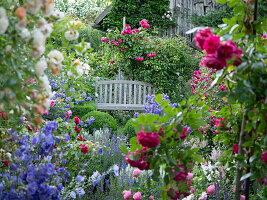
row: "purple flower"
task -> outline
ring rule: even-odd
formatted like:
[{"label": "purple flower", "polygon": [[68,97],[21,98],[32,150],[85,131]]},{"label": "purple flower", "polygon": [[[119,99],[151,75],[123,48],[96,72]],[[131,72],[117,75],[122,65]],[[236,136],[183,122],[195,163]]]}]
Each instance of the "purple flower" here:
[{"label": "purple flower", "polygon": [[84,179],[84,177],[80,175],[77,176],[77,181],[80,185],[81,183]]},{"label": "purple flower", "polygon": [[31,195],[34,195],[36,192],[38,188],[38,186],[36,182],[32,182],[28,184],[27,193]]},{"label": "purple flower", "polygon": [[136,118],[141,114],[137,112],[136,112],[134,115],[135,119]]},{"label": "purple flower", "polygon": [[76,193],[72,191],[70,192],[70,196],[74,199],[76,199]]},{"label": "purple flower", "polygon": [[103,152],[103,148],[101,146],[99,149],[99,153],[102,154]]}]

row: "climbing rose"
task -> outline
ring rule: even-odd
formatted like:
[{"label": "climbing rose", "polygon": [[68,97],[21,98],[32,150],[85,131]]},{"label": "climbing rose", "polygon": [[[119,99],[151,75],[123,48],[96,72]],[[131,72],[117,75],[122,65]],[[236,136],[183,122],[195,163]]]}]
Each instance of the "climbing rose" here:
[{"label": "climbing rose", "polygon": [[157,132],[151,133],[153,132],[144,133],[144,132],[143,128],[142,130],[139,134],[138,132],[137,135],[138,143],[144,147],[153,148],[157,147],[160,143],[159,138],[159,134]]},{"label": "climbing rose", "polygon": [[132,194],[130,189],[129,191],[125,190],[124,190],[122,193],[124,197],[125,200],[126,200],[130,199]]},{"label": "climbing rose", "polygon": [[237,154],[238,152],[238,144],[234,144],[232,147],[233,154]]},{"label": "climbing rose", "polygon": [[53,107],[55,105],[55,101],[53,100],[51,100],[50,106]]},{"label": "climbing rose", "polygon": [[194,39],[195,39],[196,43],[197,46],[202,50],[204,49],[203,46],[206,39],[208,37],[211,35],[212,35],[211,30],[210,28],[207,28],[203,30],[199,30],[196,35]]},{"label": "climbing rose", "polygon": [[[133,153],[131,152],[128,153],[125,159],[127,160],[125,161],[129,163],[131,167],[136,167],[140,169],[141,170],[149,170],[149,164],[146,160],[146,155],[145,157],[146,151],[149,149],[145,147],[142,150],[138,151],[138,150]],[[131,155],[132,153],[135,157],[136,154],[140,154],[140,156],[139,160],[136,160],[134,161],[129,158],[130,153]]]},{"label": "climbing rose", "polygon": [[84,145],[80,145],[82,146],[81,150],[84,154],[88,154],[87,153],[89,150],[88,146],[87,146],[83,144]]},{"label": "climbing rose", "polygon": [[178,166],[180,170],[179,172],[176,172],[173,166],[172,170],[175,174],[175,178],[174,176],[173,180],[178,181],[184,181],[188,175],[188,173],[184,171],[184,167],[182,165],[178,165]]},{"label": "climbing rose", "polygon": [[133,196],[133,199],[135,200],[139,200],[143,197],[141,197],[141,193],[140,192],[136,192]]},{"label": "climbing rose", "polygon": [[80,129],[76,126],[75,127],[75,131],[78,133],[80,133]]},{"label": "climbing rose", "polygon": [[204,63],[203,61],[204,66],[217,70],[223,69],[226,65],[226,60],[222,58],[218,57],[214,54],[208,54],[204,59]]},{"label": "climbing rose", "polygon": [[155,198],[152,196],[150,196],[149,199],[152,200]]},{"label": "climbing rose", "polygon": [[217,50],[216,54],[218,58],[221,58],[227,60],[231,59],[234,55],[234,53],[236,53],[237,48],[234,42],[233,42],[229,40],[230,41],[223,42],[220,44]]},{"label": "climbing rose", "polygon": [[219,123],[225,120],[222,118],[219,119],[216,119],[215,121],[215,125],[216,127],[223,126],[225,125],[223,124]]},{"label": "climbing rose", "polygon": [[80,123],[80,120],[78,116],[75,116],[74,119],[75,123],[78,124]]},{"label": "climbing rose", "polygon": [[215,186],[214,185],[210,185],[207,189],[207,194],[212,194],[215,190]]},{"label": "climbing rose", "polygon": [[208,54],[212,54],[216,52],[217,49],[220,44],[220,37],[212,34],[213,35],[211,35],[207,38],[206,39],[204,42],[203,47],[206,51]]},{"label": "climbing rose", "polygon": [[263,152],[261,154],[261,159],[267,166],[267,151]]},{"label": "climbing rose", "polygon": [[237,65],[241,64],[242,60],[241,61],[241,56],[243,52],[242,51],[240,48],[237,48],[236,53],[236,59],[235,57],[234,61],[233,65],[235,66],[239,66]]}]

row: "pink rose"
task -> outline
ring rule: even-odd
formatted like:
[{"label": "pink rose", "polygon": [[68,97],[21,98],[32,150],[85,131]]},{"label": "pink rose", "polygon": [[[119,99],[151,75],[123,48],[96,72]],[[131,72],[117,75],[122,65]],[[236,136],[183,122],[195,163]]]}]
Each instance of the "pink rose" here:
[{"label": "pink rose", "polygon": [[188,173],[187,179],[190,181],[194,180],[193,179],[193,173]]},{"label": "pink rose", "polygon": [[153,132],[144,133],[144,130],[143,130],[139,133],[137,133],[137,135],[138,143],[144,147],[153,148],[157,147],[160,143],[159,138],[159,134],[157,132],[151,133]]},{"label": "pink rose", "polygon": [[135,177],[139,177],[141,175],[142,171],[143,170],[138,169],[135,169],[133,172],[132,176]]},{"label": "pink rose", "polygon": [[134,40],[138,41],[140,39],[137,38]]},{"label": "pink rose", "polygon": [[238,144],[234,144],[232,147],[233,154],[238,154],[238,147],[239,149]]},{"label": "pink rose", "polygon": [[130,199],[132,194],[130,189],[129,191],[125,190],[124,190],[122,193],[124,197],[125,200]]},{"label": "pink rose", "polygon": [[212,194],[215,190],[215,186],[214,185],[210,185],[207,189],[207,194]]},{"label": "pink rose", "polygon": [[261,161],[263,161],[267,166],[267,151],[263,151],[261,154]]},{"label": "pink rose", "polygon": [[245,200],[245,196],[243,195],[242,195],[239,197],[243,200]]},{"label": "pink rose", "polygon": [[193,193],[195,192],[195,189],[194,188],[190,188],[190,192]]},{"label": "pink rose", "polygon": [[157,56],[156,55],[156,53],[154,52],[150,55],[153,57]]},{"label": "pink rose", "polygon": [[45,110],[43,114],[46,115],[50,114],[49,113],[48,110]]},{"label": "pink rose", "polygon": [[226,62],[225,59],[218,57],[214,54],[209,54],[204,58],[204,62],[203,63],[205,67],[206,65],[206,67],[218,70],[222,69],[226,66]]},{"label": "pink rose", "polygon": [[72,115],[72,111],[70,110],[69,109],[66,113],[66,118],[68,118]]},{"label": "pink rose", "polygon": [[135,32],[139,32],[139,29],[135,29]]},{"label": "pink rose", "polygon": [[226,60],[227,60],[231,59],[234,55],[237,49],[237,48],[234,42],[233,42],[229,40],[225,42],[223,42],[221,43],[218,48],[216,54],[218,58],[222,58]]},{"label": "pink rose", "polygon": [[122,39],[118,39],[118,43],[121,43],[122,41]]},{"label": "pink rose", "polygon": [[146,29],[149,29],[150,27],[149,23],[148,25],[147,23],[145,26]]},{"label": "pink rose", "polygon": [[203,46],[206,39],[208,37],[211,35],[212,35],[211,30],[210,28],[207,28],[203,30],[199,30],[196,35],[194,39],[195,39],[196,43],[197,46],[202,50],[204,49]]},{"label": "pink rose", "polygon": [[51,106],[53,107],[55,105],[55,101],[53,100],[51,100],[50,105]]},{"label": "pink rose", "polygon": [[212,54],[216,52],[217,49],[220,44],[220,37],[212,34],[213,35],[211,35],[207,38],[206,39],[204,42],[203,47],[206,51],[208,54]]},{"label": "pink rose", "polygon": [[152,200],[155,198],[152,196],[150,196],[149,199]]},{"label": "pink rose", "polygon": [[152,56],[151,54],[147,54],[148,59],[149,57],[153,57]]},{"label": "pink rose", "polygon": [[224,126],[224,124],[220,122],[224,121],[224,119],[222,118],[219,119],[216,119],[215,121],[215,125],[216,127],[223,126]]},{"label": "pink rose", "polygon": [[140,192],[136,192],[133,196],[133,199],[135,200],[139,200],[143,197],[141,197],[141,193]]}]

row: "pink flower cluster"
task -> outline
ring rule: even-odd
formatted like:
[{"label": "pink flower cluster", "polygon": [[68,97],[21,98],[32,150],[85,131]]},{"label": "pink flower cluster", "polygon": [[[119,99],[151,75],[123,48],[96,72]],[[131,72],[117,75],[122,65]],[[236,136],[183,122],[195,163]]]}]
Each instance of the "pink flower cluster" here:
[{"label": "pink flower cluster", "polygon": [[142,128],[141,132],[137,133],[137,135],[138,143],[144,147],[151,148],[156,148],[160,143],[159,138],[159,134],[156,132],[152,133],[152,132],[145,133],[144,130],[144,128]]},{"label": "pink flower cluster", "polygon": [[206,67],[218,70],[222,69],[227,66],[227,61],[234,57],[234,61],[233,65],[238,66],[241,62],[241,58],[242,50],[236,47],[235,43],[229,40],[228,41],[220,42],[220,37],[212,34],[210,28],[205,28],[207,29],[201,30],[197,33],[195,38],[196,44],[199,48],[203,50],[205,49],[207,53],[207,55],[204,59],[204,64]]},{"label": "pink flower cluster", "polygon": [[[136,150],[134,153],[130,152],[127,154],[126,159],[126,163],[127,161],[130,165],[130,166],[139,168],[141,170],[149,170],[149,164],[146,160],[148,156],[147,152],[148,148],[146,147],[145,147],[140,150],[141,151]],[[138,160],[132,160],[129,158],[129,154],[130,155],[133,154],[133,156],[136,156],[138,153],[140,157]]]},{"label": "pink flower cluster", "polygon": [[143,61],[144,59],[144,57],[136,57],[136,61]]},{"label": "pink flower cluster", "polygon": [[128,34],[132,34],[132,32],[131,28],[127,23],[126,25],[126,29],[122,31],[121,35],[122,34],[123,35]]},{"label": "pink flower cluster", "polygon": [[101,39],[102,42],[106,42],[110,40],[107,39],[109,38],[103,37]]},{"label": "pink flower cluster", "polygon": [[150,57],[155,57],[156,55],[156,53],[154,52],[150,53],[152,54],[147,54],[148,59]]},{"label": "pink flower cluster", "polygon": [[132,176],[136,178],[140,176],[142,172],[143,171],[139,169],[135,169],[133,172]]},{"label": "pink flower cluster", "polygon": [[[125,200],[131,199],[132,194],[131,190],[124,190],[122,193],[123,196]],[[136,192],[133,196],[133,199],[136,200],[140,200],[142,197],[140,192]]]},{"label": "pink flower cluster", "polygon": [[149,29],[150,27],[150,25],[148,24],[146,19],[143,19],[140,23],[143,28]]}]

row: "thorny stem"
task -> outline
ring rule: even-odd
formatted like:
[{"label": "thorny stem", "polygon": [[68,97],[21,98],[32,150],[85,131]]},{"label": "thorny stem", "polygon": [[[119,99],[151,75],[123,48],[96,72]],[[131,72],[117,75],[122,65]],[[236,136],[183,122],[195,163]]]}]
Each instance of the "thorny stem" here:
[{"label": "thorny stem", "polygon": [[[239,140],[238,154],[239,154],[243,157],[245,152],[244,151],[242,145],[243,147],[244,141],[245,131],[245,127],[247,119],[248,109],[246,109],[243,115],[242,123],[241,128]],[[240,180],[242,176],[243,169],[241,168],[242,160],[239,160],[237,164],[236,181],[236,185],[235,200],[240,200],[241,188],[241,182]]]}]

